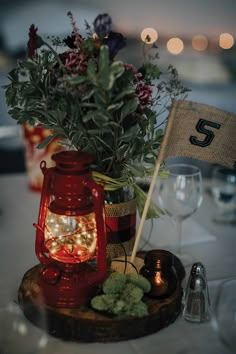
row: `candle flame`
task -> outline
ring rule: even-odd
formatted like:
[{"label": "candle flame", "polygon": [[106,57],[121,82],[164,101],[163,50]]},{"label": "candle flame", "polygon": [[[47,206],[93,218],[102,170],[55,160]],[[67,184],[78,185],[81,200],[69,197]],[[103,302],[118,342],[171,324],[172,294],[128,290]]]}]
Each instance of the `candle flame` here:
[{"label": "candle flame", "polygon": [[161,272],[160,271],[156,272],[156,274],[154,280],[156,285],[159,286],[163,284],[164,284],[164,282],[161,276]]}]

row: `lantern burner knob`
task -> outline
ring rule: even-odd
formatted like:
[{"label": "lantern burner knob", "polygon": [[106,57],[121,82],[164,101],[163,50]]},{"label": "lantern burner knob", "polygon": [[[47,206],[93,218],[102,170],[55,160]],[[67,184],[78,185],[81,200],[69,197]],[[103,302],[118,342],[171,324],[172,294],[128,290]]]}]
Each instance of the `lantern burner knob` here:
[{"label": "lantern burner knob", "polygon": [[47,265],[42,272],[43,279],[48,283],[51,284],[56,284],[58,281],[60,277],[60,273],[61,273],[59,269],[54,265]]}]

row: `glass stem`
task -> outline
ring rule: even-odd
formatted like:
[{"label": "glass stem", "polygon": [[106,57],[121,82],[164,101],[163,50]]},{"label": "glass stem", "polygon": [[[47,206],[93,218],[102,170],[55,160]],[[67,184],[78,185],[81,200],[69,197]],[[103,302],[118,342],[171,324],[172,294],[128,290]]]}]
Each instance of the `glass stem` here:
[{"label": "glass stem", "polygon": [[176,226],[177,234],[177,238],[176,253],[180,255],[182,250],[181,244],[182,236],[182,219],[177,217],[176,220]]}]

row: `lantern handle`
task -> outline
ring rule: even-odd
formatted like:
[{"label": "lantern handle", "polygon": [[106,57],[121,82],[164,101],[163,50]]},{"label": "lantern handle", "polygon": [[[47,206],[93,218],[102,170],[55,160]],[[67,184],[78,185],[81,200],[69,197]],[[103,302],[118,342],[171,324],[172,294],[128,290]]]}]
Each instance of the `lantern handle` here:
[{"label": "lantern handle", "polygon": [[52,169],[54,168],[48,168],[46,167],[46,163],[47,162],[43,161],[40,163],[40,167],[44,176],[43,184],[42,188],[39,213],[38,219],[38,223],[33,225],[36,229],[35,251],[38,258],[42,264],[49,264],[52,260],[47,256],[47,252],[46,248],[44,244],[44,234],[45,220],[48,208],[49,200],[49,191],[48,191],[52,174]]},{"label": "lantern handle", "polygon": [[[84,187],[87,187],[91,192],[93,200],[94,206],[95,217],[98,237],[97,244],[98,250],[97,255],[97,259],[100,277],[100,279],[95,279],[99,281],[103,280],[106,275],[107,270],[106,257],[106,243],[107,245],[106,236],[106,232],[104,218],[104,188],[91,179],[84,179],[83,182]],[[94,276],[97,277],[97,275],[95,272]]]}]

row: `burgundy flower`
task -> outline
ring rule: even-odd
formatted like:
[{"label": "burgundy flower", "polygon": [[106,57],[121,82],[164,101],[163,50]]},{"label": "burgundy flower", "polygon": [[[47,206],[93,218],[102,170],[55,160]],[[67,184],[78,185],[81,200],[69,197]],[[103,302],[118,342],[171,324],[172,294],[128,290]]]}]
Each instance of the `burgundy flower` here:
[{"label": "burgundy flower", "polygon": [[153,90],[151,86],[149,85],[144,84],[143,82],[139,82],[136,88],[136,92],[135,93],[139,100],[141,105],[145,107],[146,106],[149,104],[152,104],[152,94]]},{"label": "burgundy flower", "polygon": [[75,50],[73,50],[65,53],[64,52],[65,58],[65,68],[73,74],[82,73],[86,71],[88,63],[88,58],[85,52],[80,51],[78,54]]},{"label": "burgundy flower", "polygon": [[126,63],[124,65],[125,70],[128,71],[132,72],[134,75],[135,80],[138,81],[142,78],[142,74],[139,72],[137,70],[134,65]]},{"label": "burgundy flower", "polygon": [[27,44],[28,52],[28,57],[32,60],[35,55],[37,48],[40,48],[44,43],[41,37],[37,35],[38,28],[33,24],[32,24],[29,29],[29,39]]},{"label": "burgundy flower", "polygon": [[71,12],[70,11],[66,14],[69,16],[71,23],[73,31],[72,34],[71,39],[75,40],[74,41],[73,45],[75,46],[73,47],[72,48],[69,44],[69,47],[73,49],[73,48],[77,48],[81,47],[82,41],[83,41],[81,36],[78,31],[78,29],[76,25],[76,23],[73,16]]},{"label": "burgundy flower", "polygon": [[33,59],[34,56],[37,48],[37,32],[38,28],[36,28],[34,24],[32,24],[29,29],[29,39],[27,44],[28,50],[28,57],[31,59]]},{"label": "burgundy flower", "polygon": [[125,70],[130,71],[134,73],[137,73],[137,70],[134,65],[128,63],[124,63],[124,66]]}]

